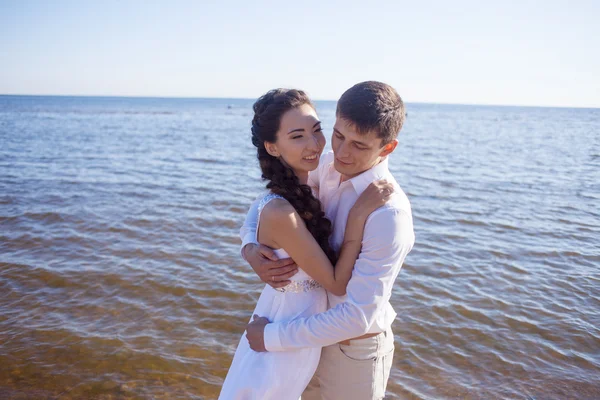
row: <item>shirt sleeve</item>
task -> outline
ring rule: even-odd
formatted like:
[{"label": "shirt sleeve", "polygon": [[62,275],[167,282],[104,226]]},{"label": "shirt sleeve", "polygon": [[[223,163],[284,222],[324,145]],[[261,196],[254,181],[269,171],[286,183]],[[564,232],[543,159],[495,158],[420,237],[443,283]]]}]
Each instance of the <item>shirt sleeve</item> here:
[{"label": "shirt sleeve", "polygon": [[264,334],[265,346],[268,351],[286,351],[308,347],[323,347],[350,338],[365,334],[374,322],[378,314],[390,299],[392,288],[406,256],[410,251],[414,243],[414,235],[411,216],[406,211],[384,207],[370,216],[365,226],[362,250],[356,262],[351,279],[347,287],[347,301],[325,312],[304,318],[300,318],[285,322],[271,323],[266,325]]},{"label": "shirt sleeve", "polygon": [[240,229],[240,237],[242,241],[240,250],[242,258],[245,260],[244,256],[242,251],[245,245],[252,243],[258,244],[258,241],[256,239],[256,235],[258,215],[258,207],[260,200],[262,196],[258,196],[251,205],[245,219],[244,223]]}]

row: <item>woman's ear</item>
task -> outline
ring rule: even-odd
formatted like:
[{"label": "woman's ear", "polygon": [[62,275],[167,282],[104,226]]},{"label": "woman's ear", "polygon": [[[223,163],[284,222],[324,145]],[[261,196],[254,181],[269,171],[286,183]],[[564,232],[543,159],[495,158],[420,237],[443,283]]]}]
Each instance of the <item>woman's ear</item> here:
[{"label": "woman's ear", "polygon": [[264,145],[266,150],[271,156],[275,157],[279,157],[281,155],[280,154],[277,148],[277,145],[274,143],[266,142],[265,140]]}]

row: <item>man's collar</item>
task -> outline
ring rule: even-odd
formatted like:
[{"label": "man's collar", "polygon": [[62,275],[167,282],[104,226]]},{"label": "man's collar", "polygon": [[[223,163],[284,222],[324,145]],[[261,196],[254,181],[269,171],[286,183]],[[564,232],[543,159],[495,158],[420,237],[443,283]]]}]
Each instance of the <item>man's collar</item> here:
[{"label": "man's collar", "polygon": [[359,195],[374,181],[382,179],[386,177],[388,173],[388,157],[384,157],[386,158],[379,163],[368,170],[348,180],[351,182],[357,194]]}]

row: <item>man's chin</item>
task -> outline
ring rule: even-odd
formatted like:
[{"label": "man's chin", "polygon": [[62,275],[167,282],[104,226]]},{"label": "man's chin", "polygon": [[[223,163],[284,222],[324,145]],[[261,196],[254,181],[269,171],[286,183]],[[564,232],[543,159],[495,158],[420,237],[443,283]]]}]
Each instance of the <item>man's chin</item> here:
[{"label": "man's chin", "polygon": [[340,173],[346,175],[350,175],[352,174],[352,170],[351,165],[344,164],[337,160],[337,159],[335,160],[334,161],[334,168]]}]

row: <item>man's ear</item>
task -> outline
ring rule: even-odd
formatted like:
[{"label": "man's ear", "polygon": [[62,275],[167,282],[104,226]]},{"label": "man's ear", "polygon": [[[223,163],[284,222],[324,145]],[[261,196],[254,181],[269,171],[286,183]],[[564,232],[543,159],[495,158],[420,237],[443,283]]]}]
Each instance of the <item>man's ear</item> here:
[{"label": "man's ear", "polygon": [[383,147],[381,153],[380,152],[380,157],[384,157],[389,155],[390,154],[394,151],[398,144],[398,140],[396,139],[394,139]]},{"label": "man's ear", "polygon": [[279,157],[281,155],[280,154],[277,148],[277,145],[274,143],[266,142],[265,140],[264,145],[266,150],[271,156],[275,157]]}]

